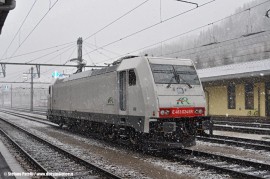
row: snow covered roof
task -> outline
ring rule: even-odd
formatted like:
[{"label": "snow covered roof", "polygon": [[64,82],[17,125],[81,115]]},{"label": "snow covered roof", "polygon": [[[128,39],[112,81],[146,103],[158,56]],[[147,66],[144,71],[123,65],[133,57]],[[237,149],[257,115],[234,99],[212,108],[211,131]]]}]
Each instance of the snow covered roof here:
[{"label": "snow covered roof", "polygon": [[267,76],[265,75],[270,75],[270,59],[265,59],[267,60],[254,61],[228,65],[209,68],[197,70],[200,78],[202,82],[206,82],[213,81],[229,79],[241,78]]},{"label": "snow covered roof", "polygon": [[73,74],[66,78],[61,79],[57,79],[55,83],[55,84],[63,82],[65,82],[78,79],[84,78],[92,76],[94,76],[107,73],[111,72],[116,71],[116,70],[118,66],[119,65],[115,65],[113,66],[107,67],[99,69],[89,70],[79,73]]}]

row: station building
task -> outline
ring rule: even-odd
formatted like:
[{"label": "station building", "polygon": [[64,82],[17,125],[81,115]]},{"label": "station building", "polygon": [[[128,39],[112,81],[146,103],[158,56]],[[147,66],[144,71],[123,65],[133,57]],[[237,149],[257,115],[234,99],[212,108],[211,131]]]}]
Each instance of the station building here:
[{"label": "station building", "polygon": [[205,92],[207,103],[207,111],[208,115],[214,116],[229,117],[242,117],[253,116],[265,118],[270,120],[270,58],[265,60],[255,61],[222,66],[198,70],[198,74],[201,79]]}]

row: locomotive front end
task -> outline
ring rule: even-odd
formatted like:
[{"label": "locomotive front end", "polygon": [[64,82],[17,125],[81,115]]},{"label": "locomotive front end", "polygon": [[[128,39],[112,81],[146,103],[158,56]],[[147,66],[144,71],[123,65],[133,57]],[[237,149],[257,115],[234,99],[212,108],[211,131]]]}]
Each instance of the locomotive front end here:
[{"label": "locomotive front end", "polygon": [[157,98],[158,108],[158,113],[156,116],[149,119],[149,131],[152,137],[164,144],[167,148],[171,146],[172,148],[177,147],[186,147],[195,145],[195,139],[197,132],[204,132],[204,123],[209,123],[209,117],[206,116],[206,102],[202,86],[197,74],[196,70],[191,60],[165,59],[160,60],[158,59],[149,59],[149,63],[153,76]]}]

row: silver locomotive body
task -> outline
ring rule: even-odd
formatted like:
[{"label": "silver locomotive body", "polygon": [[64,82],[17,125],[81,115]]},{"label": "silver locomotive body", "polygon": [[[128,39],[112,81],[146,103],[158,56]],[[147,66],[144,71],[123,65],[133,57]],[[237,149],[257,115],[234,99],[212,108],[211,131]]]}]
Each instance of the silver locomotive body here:
[{"label": "silver locomotive body", "polygon": [[71,127],[76,126],[79,130],[96,132],[109,139],[122,139],[127,140],[134,144],[144,144],[145,146],[159,148],[175,148],[195,145],[195,136],[203,121],[208,119],[205,115],[205,108],[206,104],[203,90],[192,61],[176,59],[145,57],[133,57],[129,58],[123,58],[112,66],[97,70],[92,70],[72,75],[68,78],[58,80],[51,86],[49,90],[48,111],[47,116],[51,121],[61,125],[66,125]]}]

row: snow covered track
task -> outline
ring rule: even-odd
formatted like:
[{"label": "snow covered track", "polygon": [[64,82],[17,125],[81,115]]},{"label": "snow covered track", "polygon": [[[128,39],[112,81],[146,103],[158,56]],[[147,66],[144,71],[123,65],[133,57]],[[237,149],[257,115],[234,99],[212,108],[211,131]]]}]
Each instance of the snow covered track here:
[{"label": "snow covered track", "polygon": [[164,158],[175,161],[195,166],[203,167],[204,168],[217,171],[219,173],[229,174],[230,175],[239,178],[270,178],[270,165],[266,164],[239,159],[234,158],[215,154],[197,151],[196,150],[182,149],[184,150],[179,150],[171,152],[168,154],[164,154]]},{"label": "snow covered track", "polygon": [[270,135],[270,130],[269,128],[255,127],[240,126],[230,125],[224,125],[214,124],[214,130],[230,131],[246,133],[257,134],[261,134]]},{"label": "snow covered track", "polygon": [[249,117],[247,117],[243,119],[234,118],[222,119],[224,118],[218,119],[220,118],[214,118],[214,130],[231,131],[247,133],[254,134],[270,134],[270,122],[265,119],[259,118]]},{"label": "snow covered track", "polygon": [[235,137],[231,137],[214,135],[213,136],[205,137],[201,136],[197,136],[197,139],[201,141],[214,143],[230,145],[242,147],[254,149],[259,150],[263,150],[270,151],[270,142],[266,141],[256,140],[240,138]]},{"label": "snow covered track", "polygon": [[28,115],[12,111],[9,111],[1,109],[0,112],[12,115],[18,117],[29,120],[45,124],[48,125],[57,126],[59,126],[52,123],[46,119],[31,115]]},{"label": "snow covered track", "polygon": [[2,108],[4,107],[0,108],[2,109],[15,110],[17,111],[29,113],[34,114],[42,115],[46,115],[46,113],[47,109],[45,108],[36,108],[31,112],[29,108],[17,107],[11,107],[13,108],[7,107]]},{"label": "snow covered track", "polygon": [[64,150],[45,140],[40,138],[24,129],[1,118],[0,117],[1,130],[4,135],[21,151],[27,158],[37,169],[38,172],[47,173],[52,173],[52,175],[50,178],[55,178],[53,174],[58,173],[65,173],[73,176],[66,176],[64,177],[79,178],[116,178],[118,179],[121,178],[109,172],[86,161]]}]

